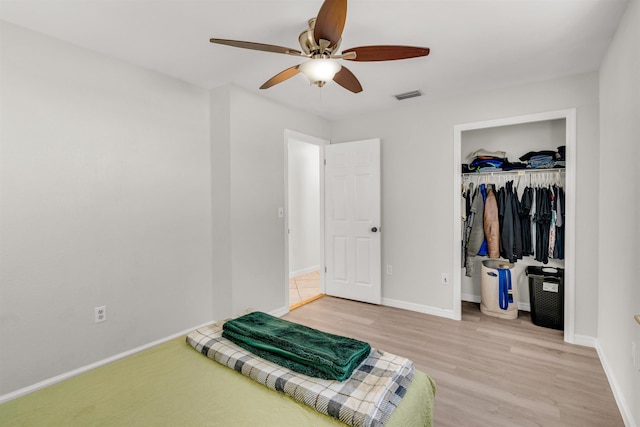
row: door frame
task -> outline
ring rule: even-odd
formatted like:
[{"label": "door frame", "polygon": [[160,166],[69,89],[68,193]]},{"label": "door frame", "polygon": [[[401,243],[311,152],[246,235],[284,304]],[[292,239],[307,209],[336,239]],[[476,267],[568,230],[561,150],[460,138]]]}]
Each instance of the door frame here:
[{"label": "door frame", "polygon": [[564,310],[564,341],[571,343],[576,343],[575,338],[575,246],[576,208],[576,108],[560,110],[454,125],[453,186],[453,210],[454,214],[453,241],[453,300],[454,318],[458,320],[462,319],[461,279],[462,271],[461,261],[462,251],[461,246],[462,234],[459,220],[461,216],[460,193],[462,179],[460,167],[462,160],[461,154],[462,132],[472,130],[560,119],[565,119],[566,156],[565,201],[566,210],[565,249],[565,265],[564,288],[565,293]]},{"label": "door frame", "polygon": [[319,191],[320,203],[319,207],[320,211],[319,225],[320,229],[320,292],[325,294],[325,248],[324,244],[325,228],[324,224],[325,220],[324,205],[324,146],[330,144],[329,140],[324,139],[301,133],[293,130],[285,129],[284,135],[284,222],[283,232],[284,234],[284,255],[285,285],[284,289],[285,295],[286,309],[285,313],[290,312],[289,285],[289,190],[289,179],[288,174],[289,166],[288,153],[289,140],[295,140],[315,145],[319,147]]}]

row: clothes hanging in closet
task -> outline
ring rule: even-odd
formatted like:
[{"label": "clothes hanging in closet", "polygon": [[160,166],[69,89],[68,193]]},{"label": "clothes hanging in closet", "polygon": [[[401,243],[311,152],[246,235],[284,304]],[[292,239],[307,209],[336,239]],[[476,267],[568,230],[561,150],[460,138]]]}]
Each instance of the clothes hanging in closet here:
[{"label": "clothes hanging in closet", "polygon": [[484,217],[484,228],[485,240],[487,243],[487,250],[489,258],[498,258],[500,255],[500,238],[499,215],[497,200],[493,186],[489,185],[487,191],[487,195],[485,200]]},{"label": "clothes hanging in closet", "polygon": [[462,263],[466,268],[466,276],[472,276],[474,271],[475,257],[487,255],[492,258],[502,257],[514,263],[525,256],[533,256],[535,260],[547,264],[550,258],[557,259],[564,259],[565,197],[563,188],[559,185],[535,186],[530,185],[524,188],[520,197],[513,181],[508,181],[499,189],[493,184],[475,186],[471,181],[461,195],[464,204],[463,221]]},{"label": "clothes hanging in closet", "polygon": [[559,186],[554,187],[556,196],[555,198],[556,202],[555,206],[556,212],[556,238],[553,250],[553,259],[564,259],[564,243],[565,229],[564,225],[565,213],[565,197],[563,188]]},{"label": "clothes hanging in closet", "polygon": [[536,233],[535,238],[536,244],[535,259],[545,264],[548,263],[549,253],[548,249],[549,243],[549,236],[552,216],[551,199],[551,191],[547,188],[544,187],[536,189],[536,212],[533,220],[536,224]]},{"label": "clothes hanging in closet", "polygon": [[[484,233],[483,235],[483,240],[480,249],[479,249],[477,254],[481,256],[487,256],[488,254],[486,235]],[[482,196],[484,206],[486,203],[487,192],[487,188],[486,184],[481,184],[479,187],[480,192]],[[482,225],[484,231],[484,219]]]},{"label": "clothes hanging in closet", "polygon": [[522,245],[522,252],[523,256],[528,256],[533,255],[532,235],[531,222],[530,218],[533,205],[533,198],[534,192],[531,187],[526,187],[523,191],[523,193],[520,204],[521,212],[520,210]]},{"label": "clothes hanging in closet", "polygon": [[475,264],[475,257],[480,249],[484,240],[484,226],[483,222],[484,214],[484,200],[478,187],[473,193],[470,212],[468,219],[467,229],[468,237],[466,245],[466,258],[465,262],[466,270],[466,275],[470,277],[473,275]]},{"label": "clothes hanging in closet", "polygon": [[522,230],[520,218],[520,202],[517,194],[513,189],[513,181],[508,181],[504,187],[498,190],[498,204],[500,224],[500,256],[514,263],[518,259],[522,259],[523,254],[522,245]]}]

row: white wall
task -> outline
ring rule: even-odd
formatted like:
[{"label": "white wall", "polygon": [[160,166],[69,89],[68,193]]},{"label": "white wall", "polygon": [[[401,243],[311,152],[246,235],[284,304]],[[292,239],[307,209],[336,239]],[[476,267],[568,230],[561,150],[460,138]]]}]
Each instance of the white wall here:
[{"label": "white wall", "polygon": [[213,313],[217,313],[214,319],[218,320],[231,315],[232,299],[232,274],[231,199],[231,155],[230,138],[231,132],[230,109],[231,91],[230,86],[226,86],[210,91],[210,134],[211,146],[212,226],[212,265],[214,285],[213,294]]},{"label": "white wall", "polygon": [[[223,318],[251,308],[267,311],[287,310],[286,303],[288,273],[285,268],[284,220],[278,217],[278,208],[284,206],[285,194],[285,129],[328,140],[329,122],[312,115],[294,110],[233,86],[211,91],[212,112],[217,108],[219,102],[229,102],[229,138],[220,137],[212,142],[212,158],[229,156],[228,172],[220,183],[213,185],[219,191],[229,192],[229,210],[222,213],[229,218],[228,231],[220,229],[228,225],[218,223],[215,215],[213,222],[214,235],[225,235],[224,243],[230,250],[228,269],[223,276],[214,276],[215,292],[231,293],[231,305],[225,307],[215,304],[214,318]],[[214,271],[220,263],[225,261],[214,259]],[[218,251],[219,242],[214,239],[214,252]],[[229,283],[226,272],[232,278]],[[214,206],[219,202],[214,198]]]},{"label": "white wall", "polygon": [[561,119],[552,120],[488,128],[470,130],[462,132],[462,142],[461,153],[463,162],[468,163],[472,161],[468,156],[479,148],[484,148],[490,151],[504,151],[510,162],[520,162],[519,157],[531,151],[538,151],[545,150],[556,151],[560,145],[565,145],[566,131],[565,120]]},{"label": "white wall", "polygon": [[[0,395],[181,331],[212,319],[210,158],[207,91],[2,22],[1,31],[1,103],[0,230],[2,238],[0,280]],[[107,322],[94,324],[94,307],[107,304]]]},{"label": "white wall", "polygon": [[453,310],[453,287],[440,285],[440,272],[453,273],[453,245],[459,245],[451,239],[454,222],[458,227],[459,219],[453,217],[454,196],[458,201],[460,196],[452,194],[451,176],[461,166],[453,164],[453,126],[459,124],[577,107],[577,185],[576,300],[576,334],[596,337],[597,317],[598,238],[596,226],[598,219],[598,194],[594,190],[598,185],[598,80],[596,72],[571,77],[454,98],[432,99],[427,96],[405,101],[393,110],[349,118],[332,124],[332,138],[334,142],[378,137],[382,138],[382,178],[383,264],[393,264],[393,275],[383,275],[383,297],[436,309]]},{"label": "white wall", "polygon": [[291,139],[288,148],[288,174],[289,196],[288,200],[289,240],[289,277],[306,273],[312,270],[317,270],[320,266],[320,180],[320,146]]},{"label": "white wall", "polygon": [[[631,0],[600,70],[600,114],[601,118],[600,141],[600,232],[599,251],[600,255],[598,321],[598,340],[600,354],[615,391],[624,402],[623,413],[629,426],[640,426],[640,326],[633,319],[633,314],[640,314],[640,280],[637,272],[640,261],[640,181],[638,162],[640,155],[640,1]],[[636,343],[637,368],[633,367],[631,348],[632,342]]]}]

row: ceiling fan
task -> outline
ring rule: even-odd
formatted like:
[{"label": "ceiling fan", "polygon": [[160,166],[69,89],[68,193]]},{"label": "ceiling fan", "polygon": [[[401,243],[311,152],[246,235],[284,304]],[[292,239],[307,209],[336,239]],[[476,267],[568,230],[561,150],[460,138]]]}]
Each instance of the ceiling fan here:
[{"label": "ceiling fan", "polygon": [[316,18],[308,20],[308,28],[300,34],[299,41],[302,51],[290,48],[267,44],[234,40],[211,38],[209,42],[219,44],[248,49],[305,57],[311,59],[298,65],[288,68],[272,77],[263,84],[259,89],[267,89],[292,77],[301,72],[310,80],[311,84],[321,87],[327,82],[332,80],[344,88],[354,93],[362,92],[362,86],[353,73],[335,60],[340,59],[355,61],[386,61],[412,58],[429,55],[430,48],[421,47],[394,45],[382,45],[357,47],[343,50],[341,54],[337,54],[341,41],[342,33],[345,25],[347,8],[347,0],[325,0],[320,9]]}]

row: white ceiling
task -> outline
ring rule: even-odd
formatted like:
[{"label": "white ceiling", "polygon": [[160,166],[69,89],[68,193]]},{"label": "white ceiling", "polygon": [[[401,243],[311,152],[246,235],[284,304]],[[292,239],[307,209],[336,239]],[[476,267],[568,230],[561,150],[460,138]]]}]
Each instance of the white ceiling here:
[{"label": "white ceiling", "polygon": [[330,119],[390,108],[399,103],[392,95],[418,89],[427,97],[436,98],[544,80],[598,69],[629,0],[353,0],[349,3],[342,48],[366,45],[389,44],[424,46],[431,49],[430,56],[401,61],[365,62],[342,61],[359,79],[364,89],[361,94],[353,94],[332,83],[321,89],[311,86],[302,74],[266,90],[258,89],[267,79],[305,58],[235,48],[208,43],[211,37],[266,43],[299,49],[297,38],[320,8],[322,0],[234,0],[230,1],[148,0],[86,0],[60,1],[0,0],[0,19],[49,35],[92,50],[208,88],[231,83],[283,103]]}]

